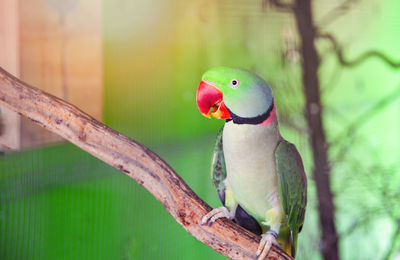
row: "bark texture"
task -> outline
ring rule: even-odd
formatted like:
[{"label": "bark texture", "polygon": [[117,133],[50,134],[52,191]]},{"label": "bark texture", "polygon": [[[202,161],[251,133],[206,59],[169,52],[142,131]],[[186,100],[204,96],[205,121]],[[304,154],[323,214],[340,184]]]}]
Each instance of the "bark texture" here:
[{"label": "bark texture", "polygon": [[[0,68],[0,102],[11,109],[28,118],[43,127],[57,134],[106,163],[120,170],[143,186],[158,200],[162,203],[165,208],[183,228],[193,236],[218,252],[232,259],[254,259],[260,237],[255,235],[226,219],[217,220],[211,227],[200,227],[201,218],[212,209],[194,193],[190,188],[169,165],[153,152],[144,146],[99,122],[74,106],[60,99],[28,85]],[[293,259],[282,250],[273,246],[266,259]]]},{"label": "bark texture", "polygon": [[322,234],[320,248],[321,253],[325,260],[334,260],[339,259],[338,246],[338,236],[336,231],[334,218],[335,212],[335,207],[333,201],[333,195],[331,190],[330,177],[331,168],[328,161],[327,150],[327,144],[322,119],[322,108],[320,98],[320,87],[318,75],[319,63],[319,56],[315,47],[316,29],[313,23],[311,0],[297,0],[293,9],[301,41],[302,62],[303,72],[302,78],[303,80],[303,90],[305,94],[306,104],[306,109],[305,114],[308,125],[310,138],[309,139],[313,154],[314,165],[313,174],[317,190],[318,202],[318,210]]}]

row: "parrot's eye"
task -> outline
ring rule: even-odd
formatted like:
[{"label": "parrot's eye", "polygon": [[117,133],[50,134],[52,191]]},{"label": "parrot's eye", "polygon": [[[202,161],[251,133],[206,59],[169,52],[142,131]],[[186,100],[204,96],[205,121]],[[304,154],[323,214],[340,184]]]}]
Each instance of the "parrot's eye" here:
[{"label": "parrot's eye", "polygon": [[237,79],[232,79],[229,84],[230,87],[232,88],[236,88],[240,85],[240,81]]}]

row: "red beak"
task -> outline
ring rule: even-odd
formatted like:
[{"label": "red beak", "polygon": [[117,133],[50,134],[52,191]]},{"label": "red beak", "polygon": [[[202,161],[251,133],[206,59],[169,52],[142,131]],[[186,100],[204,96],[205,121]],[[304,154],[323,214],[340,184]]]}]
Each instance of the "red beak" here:
[{"label": "red beak", "polygon": [[218,119],[227,119],[231,117],[230,113],[226,107],[223,102],[223,93],[216,87],[209,82],[202,80],[199,85],[197,90],[196,99],[198,107],[201,113],[205,116],[210,118],[210,114],[211,115]]}]

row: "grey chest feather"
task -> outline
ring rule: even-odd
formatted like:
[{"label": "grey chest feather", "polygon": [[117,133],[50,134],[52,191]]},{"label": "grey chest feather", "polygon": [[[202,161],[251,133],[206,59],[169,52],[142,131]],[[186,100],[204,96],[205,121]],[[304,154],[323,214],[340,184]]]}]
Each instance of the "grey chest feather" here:
[{"label": "grey chest feather", "polygon": [[279,196],[278,185],[275,164],[275,149],[281,138],[277,121],[276,119],[270,125],[266,126],[252,125],[242,124],[240,125],[229,122],[225,124],[223,134],[223,148],[227,171],[227,178],[234,198],[244,209],[257,218],[264,218],[267,211],[273,207],[281,207]]}]

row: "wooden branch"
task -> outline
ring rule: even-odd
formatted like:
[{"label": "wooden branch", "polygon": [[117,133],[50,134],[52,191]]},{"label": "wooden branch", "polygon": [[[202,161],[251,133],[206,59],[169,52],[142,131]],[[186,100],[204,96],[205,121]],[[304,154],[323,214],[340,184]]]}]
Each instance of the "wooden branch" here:
[{"label": "wooden branch", "polygon": [[[175,219],[184,228],[193,236],[218,252],[232,259],[254,259],[260,237],[246,230],[226,219],[217,220],[211,227],[200,226],[200,219],[212,209],[197,196],[173,169],[157,155],[146,147],[99,122],[74,106],[60,99],[28,85],[14,77],[0,67],[0,102],[43,127],[57,134],[101,160],[123,172],[143,186],[159,200],[165,208]],[[267,259],[293,259],[280,249],[273,246],[268,255]]]},{"label": "wooden branch", "polygon": [[302,72],[303,89],[306,103],[305,115],[308,125],[309,133],[309,142],[312,149],[313,161],[314,162],[312,175],[315,182],[318,201],[318,211],[321,231],[320,252],[324,259],[335,260],[339,260],[339,237],[338,239],[335,223],[335,207],[331,185],[331,169],[328,158],[328,149],[325,130],[322,119],[323,111],[323,107],[321,103],[320,84],[318,73],[320,63],[320,57],[315,46],[315,42],[317,30],[314,25],[311,0],[296,0],[296,6],[294,9],[294,15],[299,34],[301,40]]},{"label": "wooden branch", "polygon": [[354,67],[362,63],[371,58],[376,58],[382,61],[386,65],[390,67],[395,69],[400,68],[400,61],[391,60],[388,56],[377,50],[370,50],[363,53],[354,59],[350,60],[344,57],[343,50],[342,46],[341,46],[333,35],[328,33],[319,33],[315,36],[318,38],[322,38],[327,40],[330,42],[340,64],[347,67]]},{"label": "wooden branch", "polygon": [[275,8],[280,11],[285,12],[292,12],[295,5],[292,3],[285,2],[281,0],[268,0],[270,4]]},{"label": "wooden branch", "polygon": [[327,26],[331,23],[337,19],[341,16],[348,13],[346,12],[351,9],[350,8],[355,6],[356,4],[360,2],[360,0],[345,0],[337,6],[331,10],[321,18],[317,24],[320,26],[318,27]]}]

